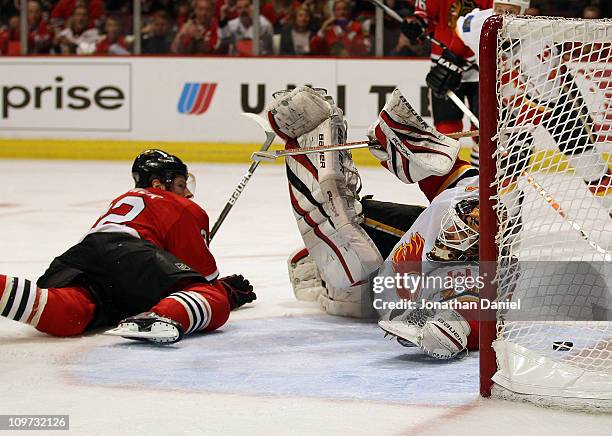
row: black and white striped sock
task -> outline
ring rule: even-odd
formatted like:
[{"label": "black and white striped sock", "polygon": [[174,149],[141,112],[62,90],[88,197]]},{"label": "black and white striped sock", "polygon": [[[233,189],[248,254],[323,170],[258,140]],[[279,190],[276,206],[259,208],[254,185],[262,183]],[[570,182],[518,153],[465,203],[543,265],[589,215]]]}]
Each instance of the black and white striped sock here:
[{"label": "black and white striped sock", "polygon": [[204,330],[209,325],[211,318],[211,310],[210,305],[206,298],[194,291],[181,291],[169,295],[168,298],[174,299],[183,306],[189,319],[189,326],[185,331],[186,334],[192,333],[197,331]]},{"label": "black and white striped sock", "polygon": [[47,290],[38,288],[30,280],[7,276],[0,275],[0,315],[13,320],[30,324],[36,327],[47,301]]}]

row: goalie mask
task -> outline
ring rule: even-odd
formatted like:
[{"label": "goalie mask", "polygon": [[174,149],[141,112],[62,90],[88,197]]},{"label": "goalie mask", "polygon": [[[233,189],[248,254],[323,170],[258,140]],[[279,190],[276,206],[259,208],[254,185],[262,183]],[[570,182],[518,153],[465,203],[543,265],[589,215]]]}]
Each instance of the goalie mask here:
[{"label": "goalie mask", "polygon": [[168,189],[175,177],[182,176],[187,180],[191,179],[185,164],[177,157],[157,149],[151,149],[143,152],[138,155],[135,160],[132,167],[132,175],[134,179],[136,188],[146,188],[151,186],[151,182],[155,179],[159,179]]},{"label": "goalie mask", "polygon": [[469,261],[478,260],[479,254],[479,202],[477,198],[463,200],[459,202],[445,213],[441,220],[441,229],[437,239],[432,250],[428,255],[429,258],[436,261]]}]

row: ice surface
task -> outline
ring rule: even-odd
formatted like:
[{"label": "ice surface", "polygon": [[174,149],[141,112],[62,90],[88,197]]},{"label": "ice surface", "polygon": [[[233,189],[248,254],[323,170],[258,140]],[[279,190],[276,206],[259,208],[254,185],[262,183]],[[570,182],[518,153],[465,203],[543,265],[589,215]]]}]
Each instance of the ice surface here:
[{"label": "ice surface", "polygon": [[[494,400],[477,399],[477,353],[460,362],[435,362],[384,338],[374,325],[326,316],[314,305],[294,300],[286,272],[286,257],[301,244],[288,199],[282,166],[261,165],[211,245],[222,274],[242,273],[253,282],[259,296],[255,304],[233,313],[229,323],[217,333],[189,338],[171,347],[160,348],[95,334],[74,338],[51,338],[17,323],[0,318],[0,414],[70,414],[71,433],[88,435],[187,434],[446,434],[609,434],[612,417],[581,415]],[[6,161],[0,161],[0,272],[36,279],[52,258],[76,242],[113,198],[131,186],[129,163]],[[199,179],[196,200],[206,208],[213,222],[246,169],[246,165],[193,165],[191,169]],[[380,168],[363,170],[364,193],[374,193],[379,200],[424,204],[426,200],[415,189],[401,184]]]}]

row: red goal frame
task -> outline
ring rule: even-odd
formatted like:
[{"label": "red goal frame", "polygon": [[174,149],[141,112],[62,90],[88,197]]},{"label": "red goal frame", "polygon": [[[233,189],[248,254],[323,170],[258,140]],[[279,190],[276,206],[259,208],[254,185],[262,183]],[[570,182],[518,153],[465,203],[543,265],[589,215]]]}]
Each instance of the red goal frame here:
[{"label": "red goal frame", "polygon": [[[492,281],[495,274],[495,267],[498,255],[498,248],[495,239],[498,229],[497,217],[494,210],[495,202],[492,198],[497,194],[495,190],[491,185],[495,179],[496,167],[493,154],[497,147],[497,141],[493,139],[497,132],[498,109],[497,90],[497,55],[498,35],[503,23],[503,16],[498,15],[488,18],[484,23],[480,39],[479,68],[480,73],[479,86],[480,147],[479,190],[480,212],[480,240],[479,245],[480,275],[486,278],[485,286],[480,293],[481,298],[492,300],[497,297],[497,290]],[[480,335],[479,339],[480,373],[480,394],[485,397],[490,397],[493,383],[492,378],[497,369],[496,357],[492,345],[497,333],[495,310],[489,309],[485,310],[480,309]]]}]

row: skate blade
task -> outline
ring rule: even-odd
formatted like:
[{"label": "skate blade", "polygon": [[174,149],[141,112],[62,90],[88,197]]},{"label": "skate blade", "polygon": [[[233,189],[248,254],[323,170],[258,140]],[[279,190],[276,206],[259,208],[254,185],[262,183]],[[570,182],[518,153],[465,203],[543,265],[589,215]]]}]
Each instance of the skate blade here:
[{"label": "skate blade", "polygon": [[180,338],[178,332],[166,331],[159,331],[154,333],[145,331],[131,331],[118,327],[113,329],[105,331],[103,334],[111,336],[118,336],[127,339],[144,340],[156,343],[166,344],[175,342]]}]

